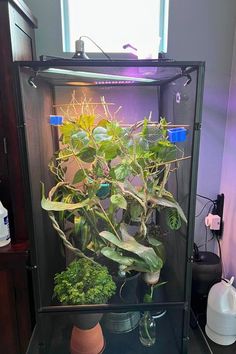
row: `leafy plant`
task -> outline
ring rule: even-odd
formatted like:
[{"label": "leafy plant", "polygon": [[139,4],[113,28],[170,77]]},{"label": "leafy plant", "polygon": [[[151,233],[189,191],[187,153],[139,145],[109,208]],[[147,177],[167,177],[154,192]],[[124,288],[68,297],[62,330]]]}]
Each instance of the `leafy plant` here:
[{"label": "leafy plant", "polygon": [[[46,198],[43,188],[42,207],[48,211],[54,227],[67,246],[78,255],[85,258],[102,255],[119,264],[121,269],[125,271],[135,270],[143,272],[156,272],[163,267],[162,246],[155,237],[149,238],[148,233],[148,226],[152,221],[153,213],[167,211],[166,224],[173,230],[180,228],[182,222],[188,222],[180,206],[173,196],[166,188],[172,165],[184,158],[182,151],[174,144],[169,141],[167,135],[168,122],[162,118],[158,124],[146,119],[129,126],[122,126],[117,120],[108,118],[97,119],[94,113],[85,112],[64,122],[60,129],[62,146],[50,163],[50,169],[56,178],[56,183]],[[130,233],[130,225],[136,225],[135,233]],[[70,166],[75,166],[72,174]],[[108,111],[106,106],[103,111]]]},{"label": "leafy plant", "polygon": [[94,304],[105,304],[111,296],[115,293],[116,286],[108,272],[106,267],[99,264],[95,264],[86,259],[81,258],[74,261],[68,266],[66,270],[56,274],[54,278],[55,283],[54,292],[54,296],[62,303],[69,305]]}]

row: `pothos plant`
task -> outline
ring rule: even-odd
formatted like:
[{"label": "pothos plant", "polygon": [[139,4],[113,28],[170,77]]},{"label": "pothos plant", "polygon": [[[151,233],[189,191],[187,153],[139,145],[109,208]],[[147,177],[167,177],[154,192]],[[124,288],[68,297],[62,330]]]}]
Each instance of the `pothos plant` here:
[{"label": "pothos plant", "polygon": [[[179,148],[168,140],[167,134],[168,122],[162,118],[159,123],[155,123],[145,118],[135,124],[123,126],[117,119],[104,119],[96,120],[96,114],[81,114],[64,122],[60,128],[60,149],[56,152],[49,165],[50,170],[54,174],[56,183],[49,192],[46,199],[43,187],[42,208],[47,210],[54,226],[65,245],[80,257],[96,260],[102,255],[118,264],[121,272],[135,271],[152,273],[160,271],[163,265],[162,246],[158,239],[149,235],[148,226],[152,220],[154,212],[168,211],[166,215],[167,224],[173,229],[181,227],[181,221],[186,222],[185,216],[180,206],[173,196],[166,188],[172,164],[183,159],[183,155],[179,156]],[[130,225],[135,225],[135,231],[131,234]]]}]

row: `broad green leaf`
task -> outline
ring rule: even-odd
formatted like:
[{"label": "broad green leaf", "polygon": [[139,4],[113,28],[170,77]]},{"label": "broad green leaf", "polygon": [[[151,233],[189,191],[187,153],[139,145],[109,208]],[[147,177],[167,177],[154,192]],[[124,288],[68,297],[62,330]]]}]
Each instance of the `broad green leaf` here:
[{"label": "broad green leaf", "polygon": [[112,204],[113,204],[118,207],[123,209],[127,209],[127,202],[125,198],[120,194],[115,194],[113,195],[112,195],[110,199]]},{"label": "broad green leaf", "polygon": [[92,147],[88,147],[90,146],[86,147],[85,147],[81,149],[78,155],[79,158],[83,161],[89,163],[93,162],[95,159],[96,154],[96,150]]},{"label": "broad green leaf", "polygon": [[112,137],[108,135],[107,130],[106,128],[102,127],[96,127],[93,131],[93,136],[96,142],[110,141],[112,138]]},{"label": "broad green leaf", "polygon": [[115,138],[119,137],[123,134],[123,130],[122,128],[117,121],[112,121],[107,124],[107,131],[109,135]]},{"label": "broad green leaf", "polygon": [[78,170],[74,176],[73,181],[72,183],[75,184],[79,183],[85,179],[87,175],[86,172],[87,174],[87,170],[79,169],[81,170]]},{"label": "broad green leaf", "polygon": [[123,241],[118,239],[115,235],[108,231],[104,231],[98,234],[104,238],[108,241],[112,243],[116,246],[128,252],[130,252],[138,256],[146,263],[148,268],[150,272],[153,272],[161,269],[163,264],[161,259],[157,256],[154,250],[150,247],[145,246],[140,244],[131,236],[129,236],[129,240],[127,241]]},{"label": "broad green leaf", "polygon": [[163,242],[161,242],[156,239],[152,237],[148,237],[149,244],[153,246],[158,247],[164,244],[161,243]]},{"label": "broad green leaf", "polygon": [[107,141],[103,141],[99,149],[99,153],[101,153],[105,155],[105,159],[108,161],[109,161],[113,159],[118,156],[120,149],[119,151],[119,146],[115,143]]},{"label": "broad green leaf", "polygon": [[105,247],[101,249],[101,253],[106,257],[118,263],[127,267],[127,270],[134,270],[140,272],[149,272],[150,270],[148,266],[141,258],[133,256],[134,257],[126,256],[122,255],[121,253],[116,250],[111,248],[112,247]]},{"label": "broad green leaf", "polygon": [[177,147],[173,144],[170,142],[166,140],[160,140],[154,145],[150,148],[153,152],[157,153],[158,157],[161,161],[166,162],[173,160],[177,158]]},{"label": "broad green leaf", "polygon": [[42,193],[41,206],[44,210],[51,211],[58,211],[71,210],[75,210],[81,208],[82,208],[91,204],[91,200],[90,199],[86,199],[81,202],[72,204],[73,203],[68,203],[52,201],[48,199],[45,198],[44,187],[43,183],[42,186]]},{"label": "broad green leaf", "polygon": [[158,257],[160,257],[162,259],[163,263],[165,263],[166,257],[166,253],[164,244],[156,239],[152,237],[148,237],[148,241],[150,245],[151,245]]},{"label": "broad green leaf", "polygon": [[110,247],[105,247],[101,249],[101,253],[106,257],[114,261],[119,263],[120,264],[127,266],[131,266],[134,262],[134,260],[130,257],[124,256],[122,255],[114,249],[113,249]]},{"label": "broad green leaf", "polygon": [[170,208],[175,208],[179,214],[179,215],[184,222],[187,223],[187,220],[182,209],[178,203],[177,201],[171,201],[163,197],[160,197],[156,199],[157,205],[159,205]]},{"label": "broad green leaf", "polygon": [[79,119],[79,122],[78,123],[80,127],[84,130],[89,132],[93,129],[95,118],[95,116],[91,115],[81,115]]},{"label": "broad green leaf", "polygon": [[87,199],[81,202],[72,204],[68,203],[58,202],[50,201],[48,198],[47,200],[44,196],[41,201],[41,206],[44,210],[51,211],[58,211],[71,210],[75,210],[89,205],[90,201],[90,200]]},{"label": "broad green leaf", "polygon": [[62,135],[62,140],[63,144],[67,144],[70,143],[71,137],[71,135],[75,132],[77,128],[76,128],[74,123],[72,122],[64,122],[62,126],[59,127],[59,129]]},{"label": "broad green leaf", "polygon": [[71,145],[72,145],[74,149],[81,149],[81,148],[89,143],[89,139],[87,134],[86,132],[81,130],[71,135]]}]

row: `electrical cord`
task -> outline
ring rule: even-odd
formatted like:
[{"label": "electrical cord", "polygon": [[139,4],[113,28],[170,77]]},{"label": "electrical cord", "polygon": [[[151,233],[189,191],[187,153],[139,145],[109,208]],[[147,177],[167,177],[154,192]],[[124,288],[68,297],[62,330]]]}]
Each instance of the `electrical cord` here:
[{"label": "electrical cord", "polygon": [[211,207],[214,207],[214,203],[210,201],[206,202],[208,203],[205,203],[200,212],[196,215],[195,216],[195,217],[199,217],[203,212],[205,208],[209,203],[213,203],[213,206]]},{"label": "electrical cord", "polygon": [[80,36],[80,38],[78,39],[86,38],[90,40],[104,55],[106,57],[107,57],[108,60],[112,60],[110,56],[104,52],[102,48],[93,40],[88,36]]},{"label": "electrical cord", "polygon": [[205,196],[198,194],[195,195],[199,197],[207,200],[210,201],[215,205],[216,201],[217,200],[213,200]]},{"label": "electrical cord", "polygon": [[[200,248],[206,245],[205,241],[204,243],[203,243],[199,245],[197,245],[197,248]],[[207,244],[213,240],[214,238],[214,236],[212,236],[208,241],[207,239]]]}]

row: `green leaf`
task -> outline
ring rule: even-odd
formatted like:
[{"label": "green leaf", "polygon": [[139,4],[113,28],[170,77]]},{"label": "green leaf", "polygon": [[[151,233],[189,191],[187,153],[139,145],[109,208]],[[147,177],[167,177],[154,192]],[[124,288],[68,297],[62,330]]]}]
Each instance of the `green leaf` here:
[{"label": "green leaf", "polygon": [[118,207],[123,209],[127,209],[127,202],[125,198],[120,194],[115,194],[113,195],[112,195],[110,199],[112,204],[113,204]]},{"label": "green leaf", "polygon": [[101,249],[101,253],[106,257],[120,264],[127,266],[131,266],[134,262],[133,258],[131,257],[124,256],[119,253],[119,252],[114,249],[113,249],[110,247],[105,247]]},{"label": "green leaf", "polygon": [[84,131],[81,130],[71,135],[71,145],[72,145],[74,149],[80,149],[84,146],[88,144],[89,142],[88,134]]},{"label": "green leaf", "polygon": [[86,199],[81,202],[77,203],[68,203],[52,201],[48,199],[45,198],[45,195],[44,186],[42,183],[42,193],[41,206],[44,210],[51,211],[59,211],[70,210],[74,210],[82,208],[91,204],[91,200],[90,199]]},{"label": "green leaf", "polygon": [[166,284],[168,282],[166,281],[162,282],[161,282],[151,286],[153,286],[153,289],[155,289],[161,286]]},{"label": "green leaf", "polygon": [[67,144],[70,143],[71,137],[72,134],[76,131],[76,127],[74,123],[72,122],[64,122],[62,126],[59,127],[59,129],[62,135],[62,140],[63,144]]},{"label": "green leaf", "polygon": [[143,212],[143,208],[142,207],[138,202],[134,201],[131,201],[133,202],[129,204],[129,211],[131,218],[132,221],[136,222],[140,221],[141,216]]},{"label": "green leaf", "polygon": [[79,243],[82,250],[83,251],[86,249],[90,242],[91,238],[91,231],[86,219],[84,216],[79,216],[74,218],[74,236],[77,236],[78,238]]},{"label": "green leaf", "polygon": [[103,153],[105,155],[105,159],[108,161],[109,161],[117,157],[119,153],[119,147],[116,143],[112,143],[107,141],[103,141],[99,149],[99,153]]},{"label": "green leaf", "polygon": [[107,130],[106,128],[102,127],[96,127],[93,131],[93,136],[96,142],[110,141],[112,138],[112,137],[108,135]]},{"label": "green leaf", "polygon": [[163,263],[165,263],[166,257],[166,253],[164,244],[156,239],[152,237],[148,237],[148,242],[152,247],[159,258],[160,257],[162,259]]},{"label": "green leaf", "polygon": [[83,161],[89,163],[93,162],[95,159],[96,154],[96,150],[92,147],[85,147],[79,152],[78,157]]},{"label": "green leaf", "polygon": [[123,133],[123,129],[122,128],[117,121],[112,121],[107,124],[107,128],[108,134],[114,138],[120,137]]},{"label": "green leaf", "polygon": [[148,132],[148,119],[145,117],[143,121],[143,127],[141,133],[141,135],[145,138],[147,138]]},{"label": "green leaf", "polygon": [[89,205],[92,202],[88,199],[87,199],[81,202],[72,204],[71,203],[67,203],[59,202],[52,201],[43,197],[41,201],[41,206],[44,210],[51,211],[59,211],[70,210],[74,210],[82,208]]},{"label": "green leaf", "polygon": [[173,144],[167,140],[159,140],[155,145],[150,148],[151,150],[152,151],[157,153],[158,157],[161,161],[166,162],[173,160],[177,158],[176,153],[177,153],[177,149],[176,145]]},{"label": "green leaf", "polygon": [[79,119],[79,123],[78,121],[80,127],[84,130],[89,132],[93,129],[95,118],[95,116],[93,115],[81,115]]},{"label": "green leaf", "polygon": [[178,203],[177,201],[171,201],[163,197],[159,197],[161,198],[157,198],[157,204],[166,207],[171,208],[175,208],[177,211],[182,220],[186,223],[187,223],[187,220],[182,209]]},{"label": "green leaf", "polygon": [[161,269],[163,265],[163,263],[161,259],[157,256],[154,250],[150,247],[144,246],[140,244],[131,236],[129,236],[129,240],[125,241],[119,240],[115,235],[108,231],[104,231],[100,233],[99,234],[99,235],[116,246],[128,252],[130,252],[139,257],[145,262],[150,272],[154,272]]},{"label": "green leaf", "polygon": [[87,170],[79,169],[81,170],[78,170],[74,176],[73,181],[72,183],[75,184],[79,183],[85,179],[87,175],[86,174]]},{"label": "green leaf", "polygon": [[149,267],[147,265],[141,258],[133,256],[132,257],[123,255],[118,251],[110,247],[105,247],[101,249],[101,253],[106,257],[118,263],[127,267],[127,270],[134,270],[140,272],[147,272],[149,271]]},{"label": "green leaf", "polygon": [[129,165],[125,164],[121,164],[114,168],[114,171],[115,177],[118,181],[122,181],[123,180],[130,175],[130,169]]},{"label": "green leaf", "polygon": [[176,230],[180,229],[181,225],[181,221],[180,216],[177,210],[178,209],[172,208],[168,208],[166,211],[166,216],[167,224],[171,230]]}]

